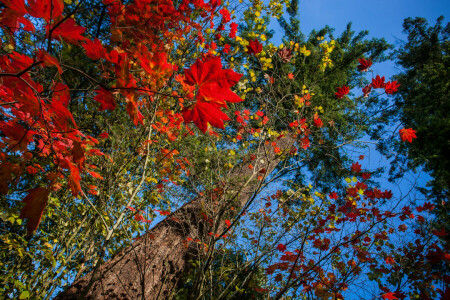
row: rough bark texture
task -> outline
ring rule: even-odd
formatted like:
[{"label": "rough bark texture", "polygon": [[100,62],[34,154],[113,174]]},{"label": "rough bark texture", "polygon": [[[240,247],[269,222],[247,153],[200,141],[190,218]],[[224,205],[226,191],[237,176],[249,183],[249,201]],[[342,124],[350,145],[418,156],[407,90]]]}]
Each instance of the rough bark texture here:
[{"label": "rough bark texture", "polygon": [[[186,243],[187,237],[205,237],[208,231],[203,229],[207,226],[205,219],[201,216],[202,208],[200,198],[196,199],[183,206],[157,225],[140,239],[118,253],[111,259],[99,267],[93,280],[92,279],[93,271],[75,282],[66,290],[58,295],[55,299],[144,299],[148,300],[161,299],[170,299],[172,294],[188,265],[188,261],[198,254],[195,243]],[[245,178],[249,178],[253,171],[246,167],[242,166],[228,177],[241,180],[234,180],[232,191],[240,191],[237,202],[242,208],[253,194],[258,184],[258,180],[254,179],[244,185]],[[258,167],[267,169],[267,173],[272,172],[281,159],[274,154],[271,145],[264,145],[257,152],[259,158],[263,158],[265,162]],[[289,149],[293,143],[292,139],[287,138],[278,142],[280,149]],[[226,229],[222,224],[216,232]]]}]

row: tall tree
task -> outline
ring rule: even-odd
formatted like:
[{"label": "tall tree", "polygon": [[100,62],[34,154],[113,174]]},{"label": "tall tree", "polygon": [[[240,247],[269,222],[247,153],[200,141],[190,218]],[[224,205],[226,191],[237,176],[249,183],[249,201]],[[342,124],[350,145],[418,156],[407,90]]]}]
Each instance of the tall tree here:
[{"label": "tall tree", "polygon": [[[434,225],[440,230],[442,225],[448,233],[450,229],[449,209],[450,160],[447,152],[450,147],[450,130],[448,124],[450,117],[450,103],[448,99],[450,92],[450,86],[447,79],[450,75],[450,23],[445,24],[443,15],[436,20],[436,25],[429,25],[425,18],[405,18],[403,25],[404,32],[408,37],[406,42],[402,43],[396,53],[396,62],[402,68],[402,72],[395,76],[400,85],[399,92],[395,97],[394,107],[387,112],[386,116],[391,119],[397,117],[405,128],[413,128],[418,138],[411,143],[399,143],[393,144],[397,154],[390,173],[395,177],[401,176],[406,169],[415,169],[422,167],[433,177],[428,183],[428,188],[420,189],[428,198],[434,200],[436,207],[434,211],[438,218],[438,224]],[[445,239],[449,241],[450,235],[446,235]]]}]

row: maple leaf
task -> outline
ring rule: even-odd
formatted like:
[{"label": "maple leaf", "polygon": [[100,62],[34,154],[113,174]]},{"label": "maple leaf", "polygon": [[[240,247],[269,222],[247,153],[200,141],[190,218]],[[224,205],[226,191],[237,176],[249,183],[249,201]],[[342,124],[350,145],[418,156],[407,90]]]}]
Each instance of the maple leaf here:
[{"label": "maple leaf", "polygon": [[278,250],[282,252],[284,252],[286,250],[286,246],[285,245],[280,243],[276,248]]},{"label": "maple leaf", "polygon": [[81,178],[79,173],[79,169],[74,165],[72,163],[68,163],[70,174],[68,182],[69,188],[71,189],[73,197],[77,197],[78,195],[81,191],[81,187],[80,182]]},{"label": "maple leaf", "polygon": [[247,54],[252,55],[252,54],[254,55],[259,54],[262,50],[262,44],[256,39],[252,40],[249,40],[249,44],[247,47]]},{"label": "maple leaf", "polygon": [[361,165],[357,162],[355,163],[353,163],[351,167],[351,171],[354,173],[360,173],[361,171]]},{"label": "maple leaf", "polygon": [[83,165],[85,161],[85,158],[84,151],[80,143],[76,141],[75,140],[72,150],[72,158],[74,163],[78,165],[79,169],[81,170]]},{"label": "maple leaf", "polygon": [[364,96],[364,98],[367,98],[369,95],[371,91],[372,87],[371,85],[367,85],[362,89]]},{"label": "maple leaf", "polygon": [[100,87],[100,89],[94,91],[98,93],[97,94],[94,98],[94,100],[100,103],[99,111],[102,111],[108,109],[112,111],[115,110],[116,106],[115,98],[111,92],[107,90],[102,87]]},{"label": "maple leaf", "polygon": [[371,86],[374,88],[384,88],[385,86],[385,78],[384,76],[380,78],[380,77],[378,74],[375,79],[373,77],[372,80]]},{"label": "maple leaf", "polygon": [[137,104],[134,100],[134,93],[131,93],[133,94],[127,96],[127,103],[126,110],[128,114],[131,118],[132,119],[135,126],[139,123],[142,125],[143,125],[143,116],[141,112],[139,110]]},{"label": "maple leaf", "polygon": [[61,103],[64,107],[67,107],[69,103],[70,99],[70,90],[68,86],[62,83],[58,82],[53,88],[52,102],[53,101],[57,101]]},{"label": "maple leaf", "polygon": [[228,116],[219,109],[223,107],[227,109],[227,102],[239,102],[243,101],[238,95],[231,91],[231,87],[239,81],[242,75],[234,72],[230,69],[222,69],[222,65],[219,57],[214,57],[204,62],[198,59],[194,65],[189,69],[185,69],[185,75],[184,84],[197,88],[196,98],[197,102],[189,107],[182,110],[185,123],[194,122],[201,131],[205,133],[207,129],[207,122],[214,127],[223,128],[223,121],[230,120]]},{"label": "maple leaf", "polygon": [[53,56],[52,56],[44,50],[43,49],[39,49],[39,51],[37,55],[38,60],[43,61],[45,66],[53,66],[57,67],[59,74],[62,74],[62,70],[60,65],[57,59]]},{"label": "maple leaf", "polygon": [[221,105],[215,103],[205,102],[199,99],[196,104],[188,108],[183,110],[183,117],[186,123],[192,122],[205,134],[208,128],[208,122],[211,126],[219,128],[224,129],[223,121],[227,121],[231,119],[225,113],[220,110]]},{"label": "maple leaf", "polygon": [[372,64],[372,60],[369,58],[368,60],[361,58],[363,59],[358,59],[358,60],[360,64],[356,67],[362,72],[367,72],[370,67]]},{"label": "maple leaf", "polygon": [[400,87],[400,84],[397,83],[397,81],[393,81],[392,84],[389,80],[385,85],[385,90],[386,94],[392,94],[398,91],[398,87]]},{"label": "maple leaf", "polygon": [[97,179],[101,180],[105,179],[98,173],[93,171],[88,171],[88,173],[92,176]]},{"label": "maple leaf", "polygon": [[407,128],[409,129],[402,128],[404,129],[400,129],[399,132],[401,138],[403,142],[407,141],[411,143],[413,138],[417,138],[416,133],[415,135],[416,131],[411,128]]},{"label": "maple leaf", "polygon": [[398,299],[394,294],[396,293],[392,292],[388,292],[390,293],[386,293],[382,295],[383,300],[384,299],[388,299],[393,300]]},{"label": "maple leaf", "polygon": [[16,123],[10,123],[2,122],[0,125],[0,131],[8,138],[7,143],[11,146],[9,150],[14,151],[20,150],[21,151],[26,151],[28,143],[31,141],[31,137],[33,133],[32,131],[28,131],[22,126]]},{"label": "maple leaf", "polygon": [[27,226],[27,232],[30,236],[37,228],[40,222],[45,208],[48,200],[49,193],[50,191],[46,188],[39,187],[32,189],[28,190],[28,195],[21,201],[25,204],[21,210],[19,218],[24,219],[28,219]]},{"label": "maple leaf", "polygon": [[2,162],[4,163],[0,163],[0,193],[4,194],[5,196],[8,192],[8,183],[12,181],[13,179],[11,174],[12,172],[13,164],[12,164],[8,162]]},{"label": "maple leaf", "polygon": [[337,92],[335,94],[336,98],[338,98],[338,99],[342,98],[349,93],[349,87],[344,85],[344,86],[337,88]]},{"label": "maple leaf", "polygon": [[28,11],[31,16],[38,18],[42,18],[48,22],[56,19],[62,14],[64,8],[64,4],[63,0],[28,0]]},{"label": "maple leaf", "polygon": [[74,19],[71,18],[70,17],[53,29],[52,38],[57,39],[61,39],[70,44],[78,44],[79,41],[84,41],[85,39],[86,38],[81,35],[86,30],[85,28],[77,25]]},{"label": "maple leaf", "polygon": [[82,46],[86,51],[86,55],[90,58],[94,60],[97,60],[106,56],[106,50],[103,46],[101,42],[97,37],[94,41],[90,40],[86,40],[85,42],[81,44]]},{"label": "maple leaf", "polygon": [[277,51],[278,55],[283,62],[286,63],[290,62],[290,61],[292,58],[293,57],[292,50],[288,48],[283,48]]}]

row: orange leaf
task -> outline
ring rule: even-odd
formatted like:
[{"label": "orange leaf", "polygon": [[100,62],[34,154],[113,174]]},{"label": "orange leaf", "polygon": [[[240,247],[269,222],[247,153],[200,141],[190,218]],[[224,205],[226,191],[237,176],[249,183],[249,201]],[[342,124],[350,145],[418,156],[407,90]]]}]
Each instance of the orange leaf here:
[{"label": "orange leaf", "polygon": [[104,179],[99,173],[92,171],[88,171],[88,173],[94,177],[94,178],[102,180]]},{"label": "orange leaf", "polygon": [[27,233],[32,234],[37,228],[41,220],[42,215],[47,203],[50,190],[40,187],[34,189],[28,190],[28,195],[21,201],[25,204],[22,209],[19,217],[23,219],[28,219],[27,228]]},{"label": "orange leaf", "polygon": [[68,184],[72,192],[73,197],[77,197],[78,195],[81,191],[80,179],[81,179],[79,172],[79,169],[74,165],[70,163],[69,165],[70,173]]}]

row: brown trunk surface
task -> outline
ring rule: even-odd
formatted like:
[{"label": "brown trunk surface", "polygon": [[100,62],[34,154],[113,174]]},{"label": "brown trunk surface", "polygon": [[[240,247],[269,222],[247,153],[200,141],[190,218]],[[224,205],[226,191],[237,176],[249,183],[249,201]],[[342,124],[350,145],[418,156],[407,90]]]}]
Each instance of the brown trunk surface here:
[{"label": "brown trunk surface", "polygon": [[[122,250],[98,268],[94,279],[92,279],[93,271],[75,282],[67,289],[54,298],[58,300],[69,299],[144,299],[148,300],[163,299],[170,299],[173,292],[177,286],[189,264],[188,261],[195,258],[198,253],[196,243],[186,243],[187,237],[206,237],[208,230],[203,230],[207,224],[201,215],[202,209],[200,199],[195,199],[180,208],[158,224],[151,230],[130,246]],[[253,194],[258,183],[256,179],[244,186],[244,178],[249,177],[253,171],[243,166],[230,177],[241,178],[241,182],[235,186],[233,190],[240,190],[237,203],[243,207]],[[264,159],[265,163],[258,167],[265,168],[269,174],[279,162],[280,158],[275,155],[271,146],[267,145],[260,148],[258,152],[259,159]],[[278,142],[280,149],[288,149],[292,144],[293,140],[288,138]],[[219,225],[216,232],[225,231],[224,225]]]}]

